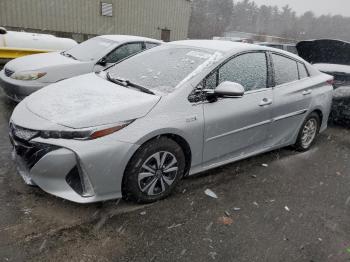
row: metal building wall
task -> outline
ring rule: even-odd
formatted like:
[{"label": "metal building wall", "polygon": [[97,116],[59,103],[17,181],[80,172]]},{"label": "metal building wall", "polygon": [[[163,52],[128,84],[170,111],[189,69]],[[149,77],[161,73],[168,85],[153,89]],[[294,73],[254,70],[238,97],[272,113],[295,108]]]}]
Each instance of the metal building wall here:
[{"label": "metal building wall", "polygon": [[[90,35],[111,34],[128,34],[145,36],[160,39],[161,35],[161,29],[167,29],[171,30],[171,40],[185,39],[187,37],[189,20],[191,9],[189,0],[0,0],[0,26],[7,26],[13,28],[38,29],[48,31],[74,33]],[[101,16],[100,3],[102,2],[113,3],[113,16],[109,17]]]}]

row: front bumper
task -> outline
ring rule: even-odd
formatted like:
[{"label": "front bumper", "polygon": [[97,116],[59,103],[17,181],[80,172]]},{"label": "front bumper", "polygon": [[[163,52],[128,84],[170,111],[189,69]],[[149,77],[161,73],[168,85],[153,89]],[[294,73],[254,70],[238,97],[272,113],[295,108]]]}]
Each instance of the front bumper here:
[{"label": "front bumper", "polygon": [[10,99],[15,101],[18,102],[22,100],[27,96],[28,96],[34,92],[48,85],[48,83],[42,83],[34,80],[32,81],[26,81],[16,80],[6,76],[4,73],[4,69],[0,73],[0,87],[2,87],[5,93]]},{"label": "front bumper", "polygon": [[32,185],[36,185],[48,193],[78,203],[89,203],[119,198],[122,198],[122,182],[124,171],[129,160],[139,146],[133,144],[115,141],[109,137],[86,141],[35,138],[28,142],[22,141],[10,134],[10,138],[14,148],[14,156],[16,160],[19,173],[27,184]]}]

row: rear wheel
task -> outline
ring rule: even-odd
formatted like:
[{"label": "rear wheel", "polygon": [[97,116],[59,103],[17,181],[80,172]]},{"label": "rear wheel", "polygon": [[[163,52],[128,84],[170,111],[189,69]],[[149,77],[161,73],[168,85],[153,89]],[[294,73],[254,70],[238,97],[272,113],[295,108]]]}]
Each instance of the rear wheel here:
[{"label": "rear wheel", "polygon": [[174,141],[165,137],[160,137],[162,138],[152,140],[143,145],[135,154],[132,158],[127,167],[124,176],[124,181],[123,186],[124,196],[128,199],[143,203],[151,203],[162,199],[168,196],[175,187],[179,180],[183,175],[185,167],[185,156],[180,146]]},{"label": "rear wheel", "polygon": [[310,149],[314,142],[316,137],[319,132],[319,130],[321,122],[319,115],[313,111],[306,119],[303,123],[298,135],[297,141],[295,145],[296,149],[299,151],[306,151]]}]

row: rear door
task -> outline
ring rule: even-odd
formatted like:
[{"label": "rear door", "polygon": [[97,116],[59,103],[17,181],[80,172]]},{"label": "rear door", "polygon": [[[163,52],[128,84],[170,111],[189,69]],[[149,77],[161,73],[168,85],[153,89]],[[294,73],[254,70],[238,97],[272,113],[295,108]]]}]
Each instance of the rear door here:
[{"label": "rear door", "polygon": [[309,75],[304,64],[287,56],[275,53],[271,53],[270,59],[271,58],[274,70],[274,82],[275,86],[273,91],[274,101],[272,113],[273,121],[269,135],[269,142],[272,147],[289,143],[294,137],[306,115],[311,103],[313,89],[310,88]]},{"label": "rear door", "polygon": [[211,103],[208,102],[204,104],[205,129],[204,138],[204,143],[203,162],[208,165],[246,155],[265,148],[267,139],[267,132],[271,121],[272,89],[269,87],[268,66],[265,52],[252,52],[239,55],[231,59],[214,72],[205,80],[205,89],[215,89],[218,84],[225,81],[240,83],[245,89],[245,93],[243,97],[239,98],[223,98]]}]

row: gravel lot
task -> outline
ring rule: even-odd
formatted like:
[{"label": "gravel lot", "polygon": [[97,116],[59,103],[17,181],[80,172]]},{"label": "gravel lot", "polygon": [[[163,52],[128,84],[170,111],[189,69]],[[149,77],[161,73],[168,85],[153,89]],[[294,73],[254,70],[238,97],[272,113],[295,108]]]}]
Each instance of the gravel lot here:
[{"label": "gravel lot", "polygon": [[[332,127],[322,134],[312,150],[301,154],[287,148],[269,153],[213,170],[197,176],[183,180],[174,194],[166,200],[150,205],[142,206],[122,201],[110,201],[98,204],[78,205],[49,195],[37,188],[26,186],[15,172],[15,167],[11,160],[11,147],[7,137],[9,117],[15,105],[7,100],[0,91],[0,261],[237,261],[241,262],[248,261],[308,261],[350,261],[350,129],[343,127]],[[209,188],[219,197],[215,200],[203,192]]]}]

